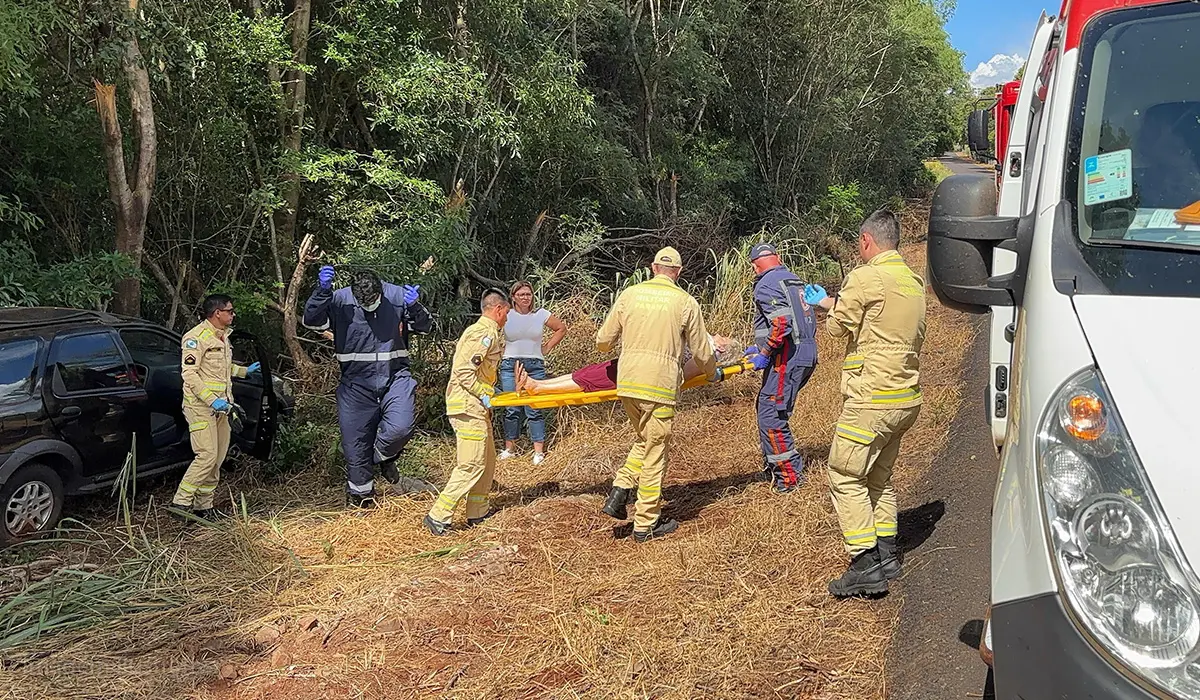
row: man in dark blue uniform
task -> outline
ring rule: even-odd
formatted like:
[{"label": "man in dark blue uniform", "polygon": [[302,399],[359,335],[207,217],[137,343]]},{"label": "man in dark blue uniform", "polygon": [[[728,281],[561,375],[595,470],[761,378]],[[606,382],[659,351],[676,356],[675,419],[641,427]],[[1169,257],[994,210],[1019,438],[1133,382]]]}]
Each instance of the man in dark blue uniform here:
[{"label": "man in dark blue uniform", "polygon": [[381,282],[373,272],[366,270],[354,272],[351,287],[333,290],[334,267],[326,265],[319,270],[318,283],[306,305],[303,320],[304,326],[318,331],[331,330],[342,376],[336,393],[343,452],[348,466],[348,501],[351,506],[370,507],[375,504],[373,465],[378,463],[382,476],[393,484],[400,481],[396,461],[414,429],[414,399],[416,384],[409,370],[409,334],[429,332],[432,324],[430,313],[418,302],[419,286],[400,286]]},{"label": "man in dark blue uniform", "polygon": [[789,422],[797,394],[810,378],[817,363],[815,311],[803,300],[804,283],[782,264],[774,247],[760,243],[752,248],[750,258],[757,274],[753,293],[757,314],[755,320],[755,345],[747,349],[746,354],[757,370],[766,370],[757,401],[757,418],[764,459],[764,478],[770,480],[779,493],[790,493],[803,482],[803,460],[795,446]]}]

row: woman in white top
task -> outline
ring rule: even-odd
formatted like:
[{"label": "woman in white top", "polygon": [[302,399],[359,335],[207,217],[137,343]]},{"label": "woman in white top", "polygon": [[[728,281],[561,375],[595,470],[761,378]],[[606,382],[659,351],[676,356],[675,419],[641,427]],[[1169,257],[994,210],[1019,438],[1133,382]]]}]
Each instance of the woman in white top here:
[{"label": "woman in white top", "polygon": [[[504,330],[506,339],[505,351],[499,369],[501,392],[516,391],[515,364],[519,361],[531,378],[545,379],[545,355],[562,341],[568,328],[564,323],[543,307],[535,310],[533,288],[528,281],[519,281],[511,287],[512,308],[509,312]],[[506,448],[498,455],[499,459],[509,459],[515,456],[515,442],[520,435],[522,416],[527,419],[530,436],[534,444],[533,464],[541,464],[545,455],[545,420],[540,411],[526,407],[508,407],[505,411],[503,423]],[[545,331],[548,327],[552,333],[546,340]]]}]

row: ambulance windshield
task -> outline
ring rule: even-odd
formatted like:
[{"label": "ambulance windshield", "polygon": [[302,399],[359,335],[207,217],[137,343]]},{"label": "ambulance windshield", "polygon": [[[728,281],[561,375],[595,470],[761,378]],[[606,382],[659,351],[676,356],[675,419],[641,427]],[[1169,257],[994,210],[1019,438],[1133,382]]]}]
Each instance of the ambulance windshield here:
[{"label": "ambulance windshield", "polygon": [[1200,4],[1183,3],[1145,7],[1110,13],[1095,20],[1085,34],[1076,99],[1077,110],[1071,133],[1073,150],[1068,177],[1068,192],[1075,192],[1078,235],[1084,243],[1101,246],[1128,243],[1168,244],[1161,247],[1200,247],[1200,70]]},{"label": "ambulance windshield", "polygon": [[1086,263],[1112,294],[1200,296],[1200,285],[1194,284],[1200,264],[1200,70],[1200,4],[1185,2],[1143,6],[1108,12],[1092,20],[1083,34],[1069,137],[1065,191],[1072,206],[1077,245]]}]

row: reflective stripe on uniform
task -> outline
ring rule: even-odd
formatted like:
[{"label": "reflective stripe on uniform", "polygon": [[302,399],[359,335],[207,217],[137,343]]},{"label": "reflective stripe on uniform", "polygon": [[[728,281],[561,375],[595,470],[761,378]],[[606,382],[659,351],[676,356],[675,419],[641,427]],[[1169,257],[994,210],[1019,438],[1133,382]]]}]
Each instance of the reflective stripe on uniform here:
[{"label": "reflective stripe on uniform", "polygon": [[339,362],[378,362],[389,361],[394,359],[408,357],[409,354],[407,350],[394,350],[394,351],[383,353],[336,353],[335,356]]},{"label": "reflective stripe on uniform", "polygon": [[917,388],[912,388],[900,390],[876,392],[872,394],[871,403],[884,404],[904,402],[917,399],[921,397],[921,391]]},{"label": "reflective stripe on uniform", "polygon": [[898,525],[894,522],[886,522],[876,521],[875,528],[876,535],[879,537],[893,537],[897,535],[898,531]]},{"label": "reflective stripe on uniform", "polygon": [[765,457],[768,462],[775,464],[786,462],[799,456],[798,450],[793,449],[781,454],[772,454]]},{"label": "reflective stripe on uniform", "polygon": [[644,464],[643,460],[637,459],[627,459],[625,463],[625,468],[635,473],[640,473],[643,469]]},{"label": "reflective stripe on uniform", "polygon": [[862,355],[850,355],[845,358],[843,365],[843,370],[862,368],[866,358]]},{"label": "reflective stripe on uniform", "polygon": [[655,418],[663,420],[672,419],[675,415],[675,411],[673,407],[667,406],[662,406],[653,410],[652,415]]},{"label": "reflective stripe on uniform", "polygon": [[468,497],[468,502],[473,503],[488,503],[488,495],[479,495],[469,494]]},{"label": "reflective stripe on uniform", "polygon": [[198,490],[198,486],[189,482],[185,480],[180,482],[179,491],[189,494],[193,494]]},{"label": "reflective stripe on uniform", "polygon": [[844,533],[844,538],[846,543],[851,545],[873,543],[877,537],[875,529],[869,529],[867,530],[849,531]]},{"label": "reflective stripe on uniform", "polygon": [[850,424],[838,423],[836,429],[836,434],[839,436],[860,444],[869,445],[874,441],[876,434],[872,431],[859,428]]},{"label": "reflective stripe on uniform", "polygon": [[205,495],[213,493],[215,491],[216,485],[209,485],[205,486],[198,486],[196,489],[196,493]]},{"label": "reflective stripe on uniform", "polygon": [[643,393],[670,399],[675,399],[675,390],[666,388],[627,382],[618,383],[618,391],[625,391]]},{"label": "reflective stripe on uniform", "polygon": [[457,505],[458,499],[453,498],[443,493],[439,495],[436,503],[436,507],[440,507],[448,511],[453,511]]},{"label": "reflective stripe on uniform", "polygon": [[661,495],[662,487],[654,487],[638,486],[638,493],[639,497],[650,498],[656,498]]},{"label": "reflective stripe on uniform", "polygon": [[351,492],[357,495],[364,495],[372,493],[374,489],[373,481],[363,485],[359,485],[348,481],[348,487]]},{"label": "reflective stripe on uniform", "polygon": [[483,441],[486,436],[486,431],[480,431],[460,429],[456,431],[456,435],[461,439],[471,441]]},{"label": "reflective stripe on uniform", "polygon": [[210,424],[208,421],[198,421],[200,422],[190,423],[189,426],[189,432],[196,432],[208,428]]},{"label": "reflective stripe on uniform", "polygon": [[331,327],[329,321],[326,322],[318,326],[314,326],[306,324],[301,324],[306,328],[316,331],[323,331],[327,330]]}]

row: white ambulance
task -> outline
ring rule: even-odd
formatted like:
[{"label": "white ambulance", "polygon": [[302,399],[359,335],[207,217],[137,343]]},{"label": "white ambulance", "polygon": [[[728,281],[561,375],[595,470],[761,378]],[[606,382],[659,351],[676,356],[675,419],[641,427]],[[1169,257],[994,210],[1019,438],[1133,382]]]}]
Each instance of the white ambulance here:
[{"label": "white ambulance", "polygon": [[1066,0],[1055,18],[1041,18],[1014,112],[1007,152],[998,156],[1003,182],[987,174],[950,177],[936,194],[928,241],[930,283],[944,304],[992,316],[992,391],[1002,369],[1007,409],[996,431],[1002,459],[992,513],[991,602],[981,651],[993,664],[996,698],[1200,698],[1200,331],[1200,3],[1194,1]]}]

